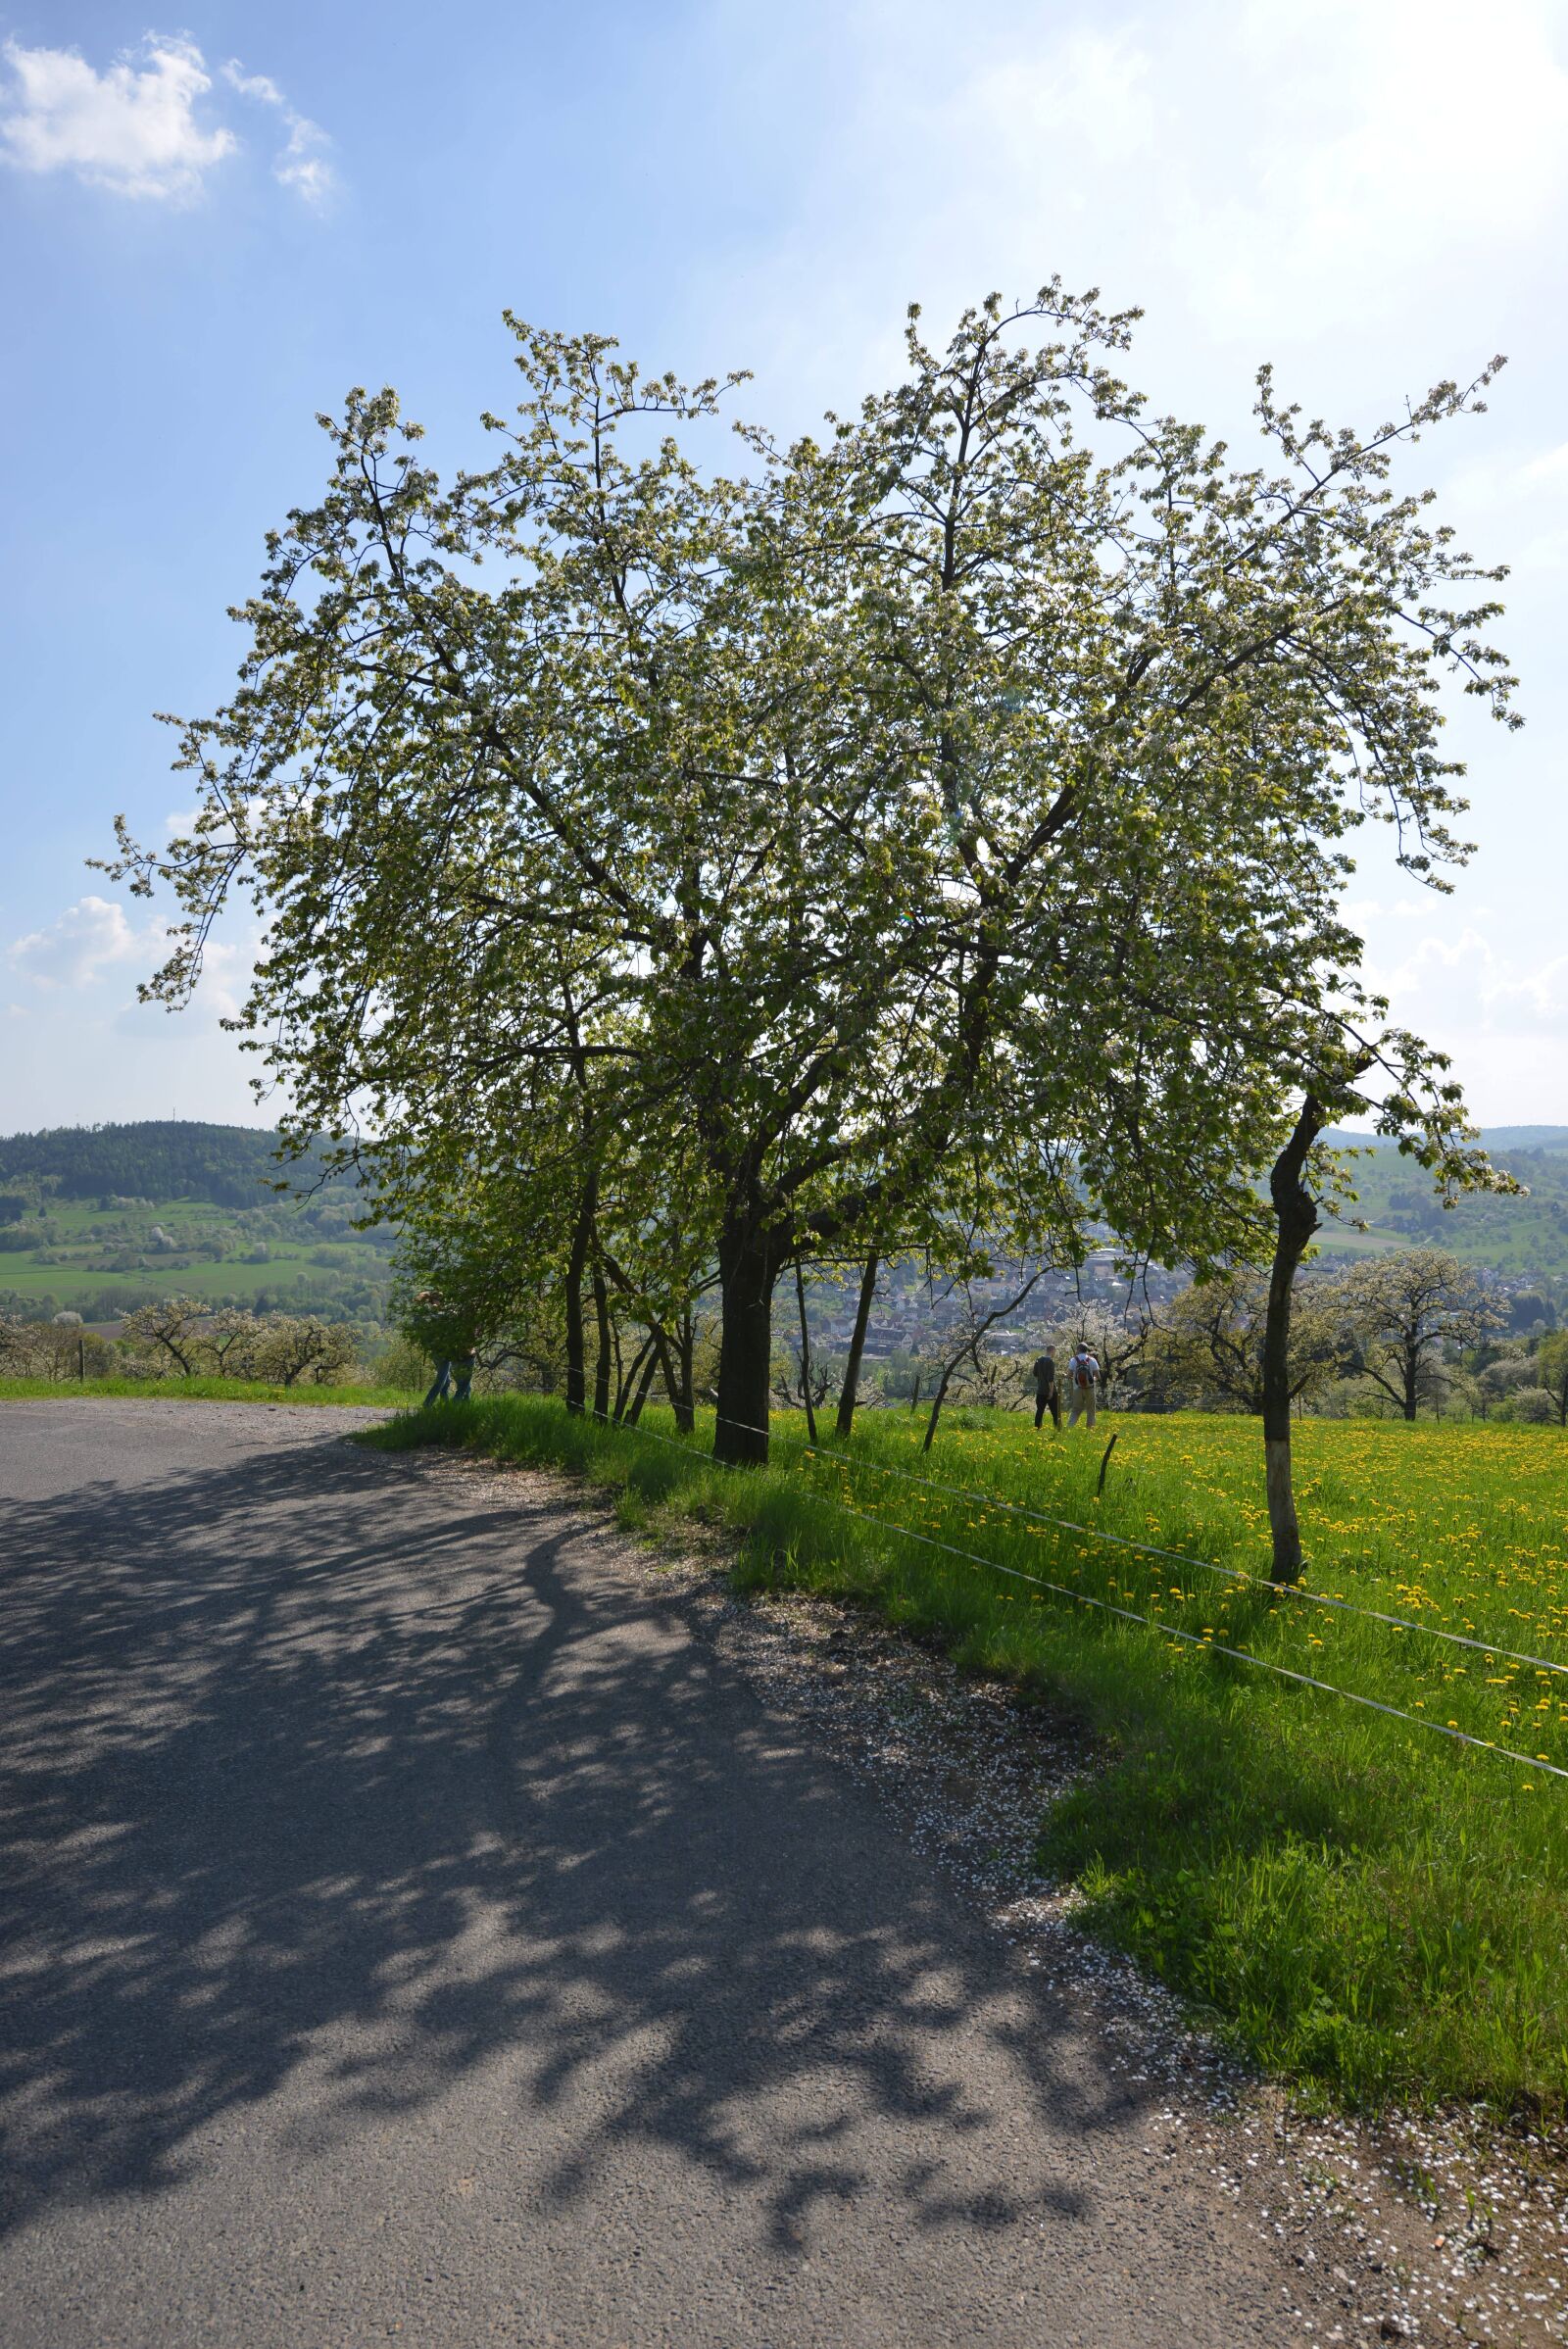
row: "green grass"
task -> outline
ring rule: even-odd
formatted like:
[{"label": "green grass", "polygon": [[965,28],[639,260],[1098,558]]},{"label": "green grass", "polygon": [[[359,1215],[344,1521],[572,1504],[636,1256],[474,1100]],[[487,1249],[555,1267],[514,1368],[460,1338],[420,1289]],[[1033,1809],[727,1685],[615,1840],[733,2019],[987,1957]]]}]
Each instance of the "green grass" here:
[{"label": "green grass", "polygon": [[276,1402],[304,1405],[346,1405],[408,1406],[412,1400],[408,1390],[367,1386],[280,1385],[200,1376],[158,1380],[100,1379],[92,1381],[0,1378],[0,1401],[86,1397],[115,1397],[131,1399]]},{"label": "green grass", "polygon": [[[1257,2060],[1330,2101],[1479,2097],[1500,2112],[1560,2118],[1568,2111],[1568,1782],[1422,1730],[1423,1718],[1568,1765],[1568,1679],[1109,1544],[999,1508],[998,1498],[1248,1572],[1267,1574],[1257,1425],[1215,1417],[1119,1418],[1094,1440],[1036,1437],[1026,1419],[959,1413],[922,1461],[916,1423],[904,1413],[861,1414],[848,1466],[807,1453],[799,1416],[776,1419],[772,1466],[737,1474],[671,1443],[667,1415],[629,1435],[571,1418],[556,1403],[501,1396],[403,1417],[362,1439],[388,1447],[441,1442],[522,1462],[560,1464],[615,1493],[626,1525],[662,1537],[699,1520],[735,1536],[740,1586],[800,1586],[871,1610],[945,1645],[960,1666],[1039,1691],[1099,1743],[1102,1769],[1042,1824],[1042,1865],[1080,1885],[1088,1928],[1134,1954]],[[1568,1664],[1568,1441],[1555,1429],[1307,1423],[1299,1429],[1298,1478],[1313,1590]],[[1136,1626],[916,1542],[918,1534],[1152,1618]],[[1399,1723],[1219,1652],[1226,1646],[1395,1705],[1416,1717]],[[1094,1494],[1102,1443],[1120,1433],[1102,1501]],[[905,1480],[912,1471],[958,1489],[938,1493]]]},{"label": "green grass", "polygon": [[[46,1220],[49,1239],[31,1215],[8,1231],[25,1233],[36,1245],[26,1251],[0,1250],[0,1288],[29,1300],[52,1296],[62,1307],[75,1308],[87,1299],[144,1300],[150,1294],[240,1298],[322,1293],[346,1278],[384,1292],[389,1276],[387,1256],[368,1238],[339,1226],[317,1228],[285,1200],[267,1201],[259,1196],[256,1207],[241,1209],[189,1199],[156,1201],[133,1209],[101,1210],[93,1201],[50,1200]],[[182,1263],[172,1259],[206,1244],[222,1248],[221,1258]],[[145,1261],[128,1269],[114,1271],[107,1259],[139,1254]],[[155,1223],[176,1246],[166,1253],[150,1238]],[[244,1261],[262,1241],[269,1250],[265,1262]],[[313,1260],[323,1248],[333,1251],[328,1265]],[[37,1248],[63,1260],[40,1262]]]},{"label": "green grass", "polygon": [[[251,1264],[236,1260],[202,1262],[170,1270],[151,1257],[146,1271],[96,1271],[77,1263],[39,1264],[27,1256],[0,1257],[0,1288],[9,1288],[24,1297],[56,1297],[70,1310],[85,1297],[109,1295],[128,1299],[145,1297],[148,1294],[212,1297],[232,1296],[248,1301],[263,1293],[275,1297],[301,1286],[320,1285],[320,1269],[311,1264],[307,1251],[275,1248],[267,1263]],[[368,1265],[372,1265],[372,1251],[366,1251]]]}]

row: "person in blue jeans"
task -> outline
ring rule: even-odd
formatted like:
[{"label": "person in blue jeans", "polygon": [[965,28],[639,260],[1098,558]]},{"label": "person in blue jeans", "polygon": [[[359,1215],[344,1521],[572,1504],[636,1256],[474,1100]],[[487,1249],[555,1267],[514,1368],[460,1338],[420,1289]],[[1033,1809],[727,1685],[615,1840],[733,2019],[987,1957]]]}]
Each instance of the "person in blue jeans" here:
[{"label": "person in blue jeans", "polygon": [[[475,1357],[469,1352],[441,1360],[436,1364],[434,1381],[424,1399],[425,1408],[447,1396],[451,1387],[451,1399],[458,1403],[469,1399]],[[456,1387],[450,1386],[456,1372]]]},{"label": "person in blue jeans", "polygon": [[[437,1344],[445,1334],[448,1346],[454,1337],[459,1340],[450,1352],[437,1357],[433,1382],[424,1399],[425,1408],[446,1397],[461,1403],[469,1399],[475,1359],[471,1339],[457,1335],[463,1324],[454,1329],[454,1321],[437,1291],[422,1291],[416,1300],[421,1312],[437,1317]],[[445,1321],[445,1333],[439,1326]]]}]

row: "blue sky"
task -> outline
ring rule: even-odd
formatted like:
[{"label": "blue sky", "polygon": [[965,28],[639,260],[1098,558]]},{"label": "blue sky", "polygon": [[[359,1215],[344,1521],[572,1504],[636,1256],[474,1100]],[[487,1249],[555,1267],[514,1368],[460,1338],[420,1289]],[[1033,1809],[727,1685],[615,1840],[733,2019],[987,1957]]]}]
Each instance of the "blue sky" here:
[{"label": "blue sky", "polygon": [[1382,834],[1366,834],[1348,903],[1397,1012],[1446,1048],[1485,1120],[1568,1122],[1568,678],[1560,648],[1568,555],[1568,3],[1443,0],[1173,0],[1146,13],[971,0],[969,5],[562,6],[191,7],[150,35],[139,12],[52,0],[0,14],[0,294],[10,329],[0,367],[9,470],[0,581],[0,755],[8,852],[0,877],[0,1127],[167,1114],[259,1120],[243,1061],[216,1023],[242,987],[249,940],[231,932],[199,1006],[174,1018],[134,1003],[162,924],[84,868],[122,808],[145,831],[182,804],[155,710],[199,712],[224,696],[241,645],[224,610],[256,581],[264,530],[322,484],[325,453],[313,417],[354,383],[395,382],[444,468],[476,452],[478,412],[509,400],[504,305],[546,324],[612,331],[647,363],[692,373],[750,367],[749,413],[788,429],[893,374],[905,303],[920,298],[932,326],[993,286],[1023,293],[1054,272],[1148,312],[1130,371],[1154,400],[1249,443],[1251,371],[1266,356],[1310,413],[1371,424],[1435,379],[1511,355],[1488,414],[1420,448],[1416,464],[1478,557],[1513,563],[1503,640],[1523,673],[1526,732],[1509,738],[1455,707],[1481,854],[1446,902],[1396,881]]}]

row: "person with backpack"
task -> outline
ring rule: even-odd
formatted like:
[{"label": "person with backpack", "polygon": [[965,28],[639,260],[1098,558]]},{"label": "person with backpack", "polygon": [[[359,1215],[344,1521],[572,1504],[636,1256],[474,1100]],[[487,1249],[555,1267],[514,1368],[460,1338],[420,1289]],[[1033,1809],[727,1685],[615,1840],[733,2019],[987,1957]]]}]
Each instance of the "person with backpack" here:
[{"label": "person with backpack", "polygon": [[1080,1340],[1070,1359],[1068,1367],[1069,1431],[1075,1426],[1081,1413],[1086,1414],[1088,1430],[1093,1433],[1096,1423],[1096,1391],[1102,1368],[1085,1340]]},{"label": "person with backpack", "polygon": [[1051,1412],[1054,1428],[1059,1432],[1061,1427],[1061,1412],[1060,1395],[1054,1350],[1049,1346],[1034,1363],[1032,1371],[1036,1395],[1035,1429],[1040,1430],[1047,1409]]}]

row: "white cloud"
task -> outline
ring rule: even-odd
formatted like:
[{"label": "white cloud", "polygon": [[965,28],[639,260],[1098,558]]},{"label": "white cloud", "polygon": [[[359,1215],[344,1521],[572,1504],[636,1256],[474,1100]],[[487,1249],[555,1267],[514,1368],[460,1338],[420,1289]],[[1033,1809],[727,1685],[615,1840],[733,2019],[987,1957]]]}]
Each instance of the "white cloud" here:
[{"label": "white cloud", "polygon": [[986,169],[992,173],[1002,167],[1011,179],[1038,177],[1043,165],[1069,140],[1102,163],[1113,163],[1141,149],[1157,122],[1153,55],[1128,31],[1072,34],[1037,56],[1013,55],[985,66],[957,84],[951,101],[953,117],[983,144]]},{"label": "white cloud", "polygon": [[288,139],[273,161],[273,175],[316,209],[321,207],[335,190],[335,175],[324,152],[331,143],[321,127],[296,111],[270,76],[246,73],[237,60],[231,60],[223,67],[223,77],[235,91],[278,112],[288,131]]},{"label": "white cloud", "polygon": [[280,109],[286,105],[278,85],[265,74],[247,74],[236,60],[231,60],[222,68],[224,80],[240,93]]},{"label": "white cloud", "polygon": [[[1355,916],[1368,921],[1369,949],[1365,979],[1390,1000],[1392,1015],[1448,1054],[1472,1112],[1483,1124],[1561,1119],[1565,1114],[1561,1076],[1568,1040],[1568,959],[1555,939],[1509,938],[1504,945],[1449,905],[1436,906],[1428,900],[1424,934],[1411,938],[1402,905],[1359,904]],[[1446,928],[1444,916],[1452,910],[1453,928]]]},{"label": "white cloud", "polygon": [[[1324,0],[1304,17],[1270,0],[1194,0],[1164,11],[1113,5],[1086,12],[1025,0],[990,0],[965,16],[963,41],[950,45],[952,15],[930,0],[837,0],[831,11],[808,1],[807,16],[830,30],[836,60],[833,135],[815,148],[797,202],[768,244],[721,252],[693,270],[688,295],[695,319],[723,318],[725,363],[738,351],[767,375],[836,400],[891,359],[884,325],[906,296],[922,300],[933,331],[989,288],[1024,295],[1058,268],[1069,286],[1101,285],[1108,304],[1149,303],[1148,338],[1164,337],[1214,366],[1224,345],[1240,341],[1250,359],[1335,338],[1334,369],[1356,383],[1373,346],[1400,355],[1439,318],[1459,324],[1433,337],[1439,371],[1490,358],[1491,289],[1550,223],[1568,178],[1568,74],[1554,50],[1562,0],[1494,0],[1481,33],[1471,0]],[[1244,423],[1251,395],[1228,359],[1217,371],[1247,407],[1216,418],[1223,431]],[[737,98],[755,101],[750,53],[737,50]]]},{"label": "white cloud", "polygon": [[121,195],[182,200],[199,193],[206,172],[237,149],[234,133],[220,125],[204,129],[194,110],[212,86],[200,50],[183,38],[149,35],[139,54],[121,58],[100,74],[74,51],[6,43],[4,55],[16,80],[0,105],[0,135],[9,162],[36,174],[63,170]]},{"label": "white cloud", "polygon": [[[0,99],[0,138],[7,161],[30,172],[70,171],[84,181],[126,196],[188,200],[199,193],[211,168],[239,151],[241,141],[226,123],[203,124],[196,111],[216,86],[200,48],[183,36],[148,35],[137,51],[125,54],[100,73],[75,51],[7,43],[3,54],[15,80]],[[270,75],[248,73],[231,60],[221,77],[236,94],[270,109],[279,117],[287,138],[273,159],[273,176],[315,208],[323,204],[335,186],[325,131],[296,110]]]},{"label": "white cloud", "polygon": [[89,894],[60,914],[52,924],[13,942],[8,958],[22,975],[45,989],[76,987],[90,982],[112,965],[138,960],[150,968],[167,933],[156,921],[138,932],[120,905]]},{"label": "white cloud", "polygon": [[1568,441],[1531,460],[1520,467],[1518,478],[1521,485],[1535,490],[1544,485],[1553,489],[1568,490]]},{"label": "white cloud", "polygon": [[1532,968],[1499,954],[1486,935],[1468,923],[1452,941],[1434,935],[1423,937],[1401,960],[1373,974],[1374,982],[1390,997],[1396,1015],[1408,1018],[1440,1044],[1456,1034],[1568,1036],[1568,955],[1555,954]]}]

